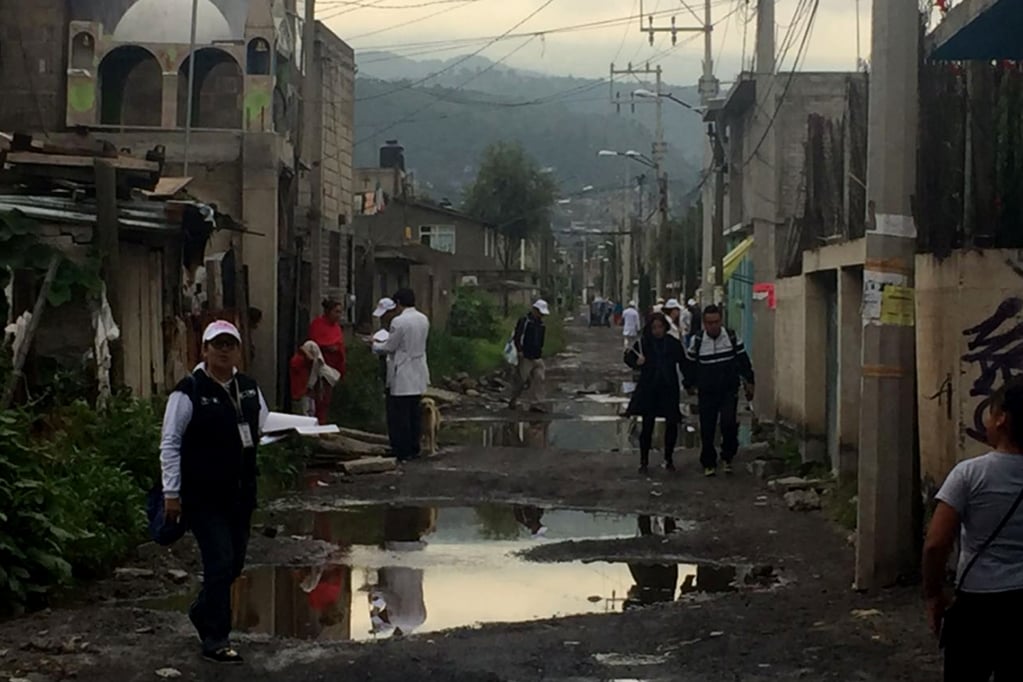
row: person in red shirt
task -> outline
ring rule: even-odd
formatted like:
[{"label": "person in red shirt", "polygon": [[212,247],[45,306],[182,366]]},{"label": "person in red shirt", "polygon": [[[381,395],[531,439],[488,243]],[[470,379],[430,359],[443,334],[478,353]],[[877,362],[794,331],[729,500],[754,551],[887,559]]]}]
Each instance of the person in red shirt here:
[{"label": "person in red shirt", "polygon": [[[343,315],[343,304],[337,300],[327,299],[322,302],[324,314],[316,318],[310,323],[308,337],[318,345],[322,353],[326,365],[334,369],[340,374],[341,380],[344,379],[346,367],[346,350],[343,331],[340,323]],[[316,401],[316,416],[320,424],[324,424],[328,422],[331,399],[332,387],[326,385],[321,392],[320,399]]]}]

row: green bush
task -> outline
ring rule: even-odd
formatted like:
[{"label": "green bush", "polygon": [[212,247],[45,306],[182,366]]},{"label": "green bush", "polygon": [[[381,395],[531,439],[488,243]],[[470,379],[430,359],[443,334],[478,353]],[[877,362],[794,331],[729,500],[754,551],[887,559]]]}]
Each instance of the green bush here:
[{"label": "green bush", "polygon": [[380,360],[367,345],[358,341],[349,344],[347,351],[347,370],[345,378],[333,391],[331,407],[331,420],[335,423],[348,427],[372,431],[379,431],[386,428],[384,402],[385,392]]},{"label": "green bush", "polygon": [[474,287],[462,287],[456,291],[450,314],[447,331],[452,335],[458,337],[493,340],[500,332],[499,327],[500,320],[497,303],[484,292]]}]

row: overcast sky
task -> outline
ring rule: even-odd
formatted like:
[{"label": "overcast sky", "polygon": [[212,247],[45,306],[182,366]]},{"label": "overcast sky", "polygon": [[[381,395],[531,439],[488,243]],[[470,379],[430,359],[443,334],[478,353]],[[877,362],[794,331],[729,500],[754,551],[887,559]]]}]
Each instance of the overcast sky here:
[{"label": "overcast sky", "polygon": [[[484,46],[485,42],[439,51],[444,45],[417,48],[411,44],[427,41],[447,41],[500,35],[545,4],[546,0],[317,0],[318,17],[358,50],[389,49],[417,59],[446,58],[470,53]],[[594,77],[606,76],[610,63],[642,62],[653,57],[664,67],[667,82],[694,84],[702,69],[703,39],[701,34],[679,34],[679,45],[671,52],[670,36],[659,34],[651,48],[646,35],[640,33],[638,19],[629,24],[548,34],[541,37],[500,40],[480,53],[494,60],[506,58],[505,64],[554,74]],[[801,70],[854,70],[857,56],[856,0],[822,0]],[[752,54],[755,33],[754,0],[713,0],[713,44],[719,79],[730,82],[741,67],[745,33],[746,55]],[[513,32],[543,31],[585,23],[622,19],[639,14],[640,0],[555,0]],[[643,0],[644,10],[660,12],[657,25],[670,25],[671,12],[677,12],[678,26],[693,26],[697,20],[680,0]],[[799,0],[777,0],[776,20],[779,45],[790,25]],[[861,0],[859,41],[865,57],[869,51],[871,0]],[[798,49],[799,33],[785,63],[790,66]],[[702,0],[690,0],[689,4],[702,16]]]}]

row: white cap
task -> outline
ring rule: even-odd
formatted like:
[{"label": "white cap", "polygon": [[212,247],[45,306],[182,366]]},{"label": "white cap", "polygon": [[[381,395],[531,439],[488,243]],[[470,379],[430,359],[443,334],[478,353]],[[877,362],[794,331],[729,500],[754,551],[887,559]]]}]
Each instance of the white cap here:
[{"label": "white cap", "polygon": [[635,300],[634,299],[630,299],[628,303],[628,306],[631,307],[636,307],[637,304]]},{"label": "white cap", "polygon": [[202,336],[202,343],[207,343],[219,336],[226,335],[233,337],[240,344],[242,341],[240,333],[235,325],[225,320],[218,320],[209,324],[205,329]]},{"label": "white cap", "polygon": [[674,298],[670,298],[663,306],[663,310],[681,309],[682,307],[678,300]]},{"label": "white cap", "polygon": [[385,314],[396,309],[396,303],[390,298],[386,297],[381,299],[373,313],[373,317],[380,318]]},{"label": "white cap", "polygon": [[545,316],[550,314],[549,304],[543,299],[538,299],[532,306],[539,311],[541,315]]},{"label": "white cap", "polygon": [[688,305],[691,306],[695,306],[697,303],[695,299],[694,298],[690,298],[687,302]]}]

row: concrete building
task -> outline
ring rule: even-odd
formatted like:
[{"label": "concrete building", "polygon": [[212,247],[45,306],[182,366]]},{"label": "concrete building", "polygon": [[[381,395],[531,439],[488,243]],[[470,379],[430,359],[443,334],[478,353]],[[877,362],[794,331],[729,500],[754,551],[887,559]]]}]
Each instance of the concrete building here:
[{"label": "concrete building", "polygon": [[[843,326],[837,321],[858,315],[862,263],[854,248],[828,246],[862,236],[864,150],[855,144],[866,134],[866,76],[858,73],[807,73],[776,74],[743,73],[726,98],[706,114],[723,141],[725,157],[724,218],[727,240],[737,251],[724,262],[741,259],[738,250],[752,246],[744,259],[753,267],[731,269],[753,273],[753,287],[736,275],[728,282],[729,324],[748,342],[758,374],[757,413],[791,426],[800,435],[806,459],[829,460],[836,471],[854,472],[858,416],[856,409],[859,325]],[[713,222],[705,223],[703,281],[714,280]],[[842,291],[851,297],[840,301]]]},{"label": "concrete building", "polygon": [[[344,228],[349,222],[351,150],[353,62],[351,50],[322,26],[318,28],[309,90],[326,96],[310,98],[301,117],[301,28],[293,1],[203,0],[199,2],[194,70],[189,59],[192,0],[41,0],[30,5],[0,0],[0,40],[20,47],[5,51],[0,64],[0,87],[5,93],[5,106],[0,109],[0,129],[28,131],[45,140],[73,144],[87,138],[104,139],[121,149],[165,148],[165,175],[185,175],[186,160],[192,190],[244,224],[244,233],[213,235],[211,251],[240,253],[240,276],[247,280],[250,304],[262,312],[262,322],[252,332],[255,356],[252,370],[269,396],[275,396],[302,323],[321,295],[341,295],[347,288]],[[189,100],[192,104],[192,134],[185,133]],[[296,155],[295,145],[301,138],[303,150]],[[187,87],[194,71],[194,88]]]}]

